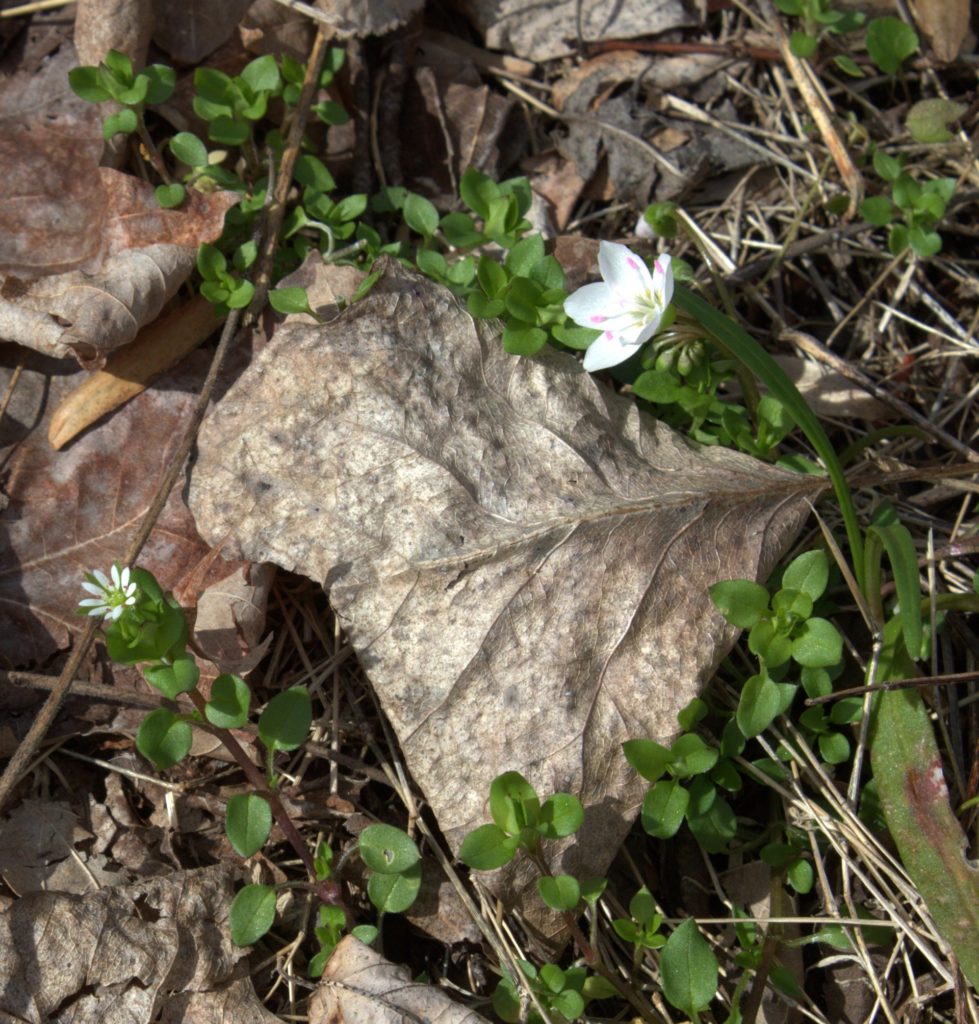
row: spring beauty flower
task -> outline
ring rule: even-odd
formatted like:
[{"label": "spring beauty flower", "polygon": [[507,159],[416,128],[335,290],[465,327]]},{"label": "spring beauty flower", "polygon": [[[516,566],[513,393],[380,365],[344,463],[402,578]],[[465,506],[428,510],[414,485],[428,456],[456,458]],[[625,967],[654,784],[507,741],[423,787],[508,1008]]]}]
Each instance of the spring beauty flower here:
[{"label": "spring beauty flower", "polygon": [[118,563],[113,563],[110,572],[111,579],[98,569],[86,574],[82,586],[92,597],[79,601],[79,612],[94,617],[107,617],[114,621],[119,619],[126,607],[134,605],[136,601],[137,585],[130,577],[130,569],[126,567],[120,570]]},{"label": "spring beauty flower", "polygon": [[564,310],[580,326],[602,330],[602,334],[585,350],[584,369],[594,371],[616,365],[626,360],[654,335],[672,298],[674,284],[670,255],[662,255],[657,258],[652,274],[643,260],[624,245],[601,241],[598,260],[602,281],[582,286],[565,300]]}]

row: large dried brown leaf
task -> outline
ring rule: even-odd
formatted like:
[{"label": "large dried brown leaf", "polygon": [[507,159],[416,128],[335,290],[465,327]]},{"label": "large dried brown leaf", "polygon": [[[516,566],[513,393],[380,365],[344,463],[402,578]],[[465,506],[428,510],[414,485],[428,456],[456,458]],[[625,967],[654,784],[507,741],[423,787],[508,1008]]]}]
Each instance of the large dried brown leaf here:
[{"label": "large dried brown leaf", "polygon": [[175,61],[192,65],[206,57],[231,38],[252,0],[222,0],[221,4],[209,0],[150,0],[155,19],[153,41]]},{"label": "large dried brown leaf", "polygon": [[912,0],[911,8],[915,19],[930,43],[939,61],[951,62],[956,59],[969,34],[970,8],[969,0]]},{"label": "large dried brown leaf", "polygon": [[[63,396],[87,375],[71,367],[34,356],[21,376],[0,428],[0,449],[5,455],[2,491],[10,501],[0,514],[0,604],[5,627],[0,633],[0,665],[17,666],[41,662],[65,645],[84,624],[75,614],[83,571],[107,567],[123,556],[151,500],[179,439],[180,428],[192,407],[206,361],[198,355],[160,379],[155,388],[141,393],[114,416],[61,451],[53,451],[46,439],[48,420]],[[177,488],[173,493],[139,561],[171,589],[207,552]],[[9,345],[0,354],[0,391],[5,390],[17,352]],[[219,560],[216,568],[226,576],[230,567]]]},{"label": "large dried brown leaf", "polygon": [[406,1021],[428,1021],[440,1024],[486,1024],[486,1018],[452,1001],[444,991],[432,986],[412,981],[406,969],[386,960],[378,953],[351,936],[346,936],[337,946],[325,968],[320,985],[312,995],[309,1010],[309,1024],[355,1024],[368,1021],[372,1024],[402,1024]]},{"label": "large dried brown leaf", "polygon": [[548,352],[532,360],[506,356],[494,331],[476,325],[447,291],[389,263],[374,293],[328,326],[285,325],[205,422],[189,498],[200,529],[211,540],[230,535],[246,558],[271,561],[324,582],[399,737],[409,765],[452,845],[487,817],[485,802],[491,778],[508,769],[520,769],[543,792],[569,790],[580,794],[588,814],[582,834],[554,868],[585,876],[603,872],[633,818],[643,790],[621,756],[620,742],[636,735],[668,740],[676,731],[676,714],[698,691],[730,644],[732,633],[712,607],[706,588],[720,578],[765,576],[795,533],[816,484],[722,449],[698,449],[589,377],[571,356]]},{"label": "large dried brown leaf", "polygon": [[163,1015],[164,1020],[225,1019],[219,1013],[208,1018],[174,1015],[171,1002],[210,1002],[219,1007],[228,1001],[228,989],[237,992],[239,1006],[249,1011],[233,1019],[266,1024],[277,1019],[263,1010],[246,978],[245,986],[250,996],[243,999],[235,965],[247,952],[232,945],[226,920],[232,895],[232,879],[225,868],[209,868],[145,880],[130,886],[107,888],[85,897],[41,892],[16,901],[0,919],[0,1015],[32,1024],[55,1020],[109,1024],[148,1024]]}]

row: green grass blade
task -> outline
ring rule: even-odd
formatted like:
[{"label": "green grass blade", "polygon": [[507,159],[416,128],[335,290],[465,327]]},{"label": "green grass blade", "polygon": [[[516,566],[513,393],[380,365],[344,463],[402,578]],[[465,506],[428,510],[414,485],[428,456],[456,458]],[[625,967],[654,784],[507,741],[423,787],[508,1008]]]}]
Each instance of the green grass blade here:
[{"label": "green grass blade", "polygon": [[677,307],[694,317],[730,355],[739,361],[765,385],[773,396],[781,401],[825,465],[837,498],[847,534],[854,573],[862,589],[864,576],[863,539],[850,492],[841,463],[821,424],[786,374],[767,352],[736,323],[683,286],[676,285],[673,300]]}]

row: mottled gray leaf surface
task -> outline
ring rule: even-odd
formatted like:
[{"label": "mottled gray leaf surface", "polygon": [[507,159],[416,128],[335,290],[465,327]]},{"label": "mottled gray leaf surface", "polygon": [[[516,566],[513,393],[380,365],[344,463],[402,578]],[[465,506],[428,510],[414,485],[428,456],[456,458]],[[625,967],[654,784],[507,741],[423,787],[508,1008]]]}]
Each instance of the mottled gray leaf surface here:
[{"label": "mottled gray leaf surface", "polygon": [[453,845],[489,816],[485,804],[491,778],[509,768],[523,771],[543,794],[562,789],[580,794],[588,812],[581,838],[561,853],[561,869],[585,876],[603,872],[633,819],[643,788],[628,769],[619,745],[628,737],[672,738],[678,711],[695,696],[729,646],[733,635],[709,602],[707,587],[720,578],[765,576],[793,537],[819,484],[722,450],[696,448],[587,375],[572,356],[549,352],[531,360],[507,356],[493,331],[475,323],[446,290],[390,263],[373,293],[327,326],[287,323],[219,404],[203,427],[189,498],[201,533],[214,542],[230,534],[242,558],[273,562],[324,582],[403,746],[408,764]]}]

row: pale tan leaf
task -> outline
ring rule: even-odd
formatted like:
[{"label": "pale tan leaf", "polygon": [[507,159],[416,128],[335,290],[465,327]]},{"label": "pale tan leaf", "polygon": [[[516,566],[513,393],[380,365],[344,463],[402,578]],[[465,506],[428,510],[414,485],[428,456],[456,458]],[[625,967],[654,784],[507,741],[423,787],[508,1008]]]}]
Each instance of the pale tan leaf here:
[{"label": "pale tan leaf", "polygon": [[954,61],[958,55],[969,33],[970,9],[969,0],[912,0],[911,9],[915,20],[930,43],[938,60],[946,63]]},{"label": "pale tan leaf", "polygon": [[[232,879],[226,867],[214,867],[150,879],[129,886],[108,888],[83,897],[65,894],[39,893],[16,900],[0,920],[0,1013],[30,1024],[63,1019],[86,1024],[150,1024],[175,994],[220,993],[233,983],[236,964],[247,952],[232,945],[226,920],[232,895]],[[271,1018],[251,1015],[247,1021],[267,1021]]]},{"label": "pale tan leaf", "polygon": [[384,35],[407,23],[409,19],[422,10],[425,0],[319,0],[319,9],[339,39],[362,38],[371,35]]},{"label": "pale tan leaf", "polygon": [[351,936],[347,936],[338,944],[326,966],[320,984],[310,1000],[309,1024],[403,1024],[407,1021],[421,1021],[433,1024],[486,1024],[486,1018],[452,1001],[442,989],[412,981],[407,970],[384,959],[381,955]]},{"label": "pale tan leaf", "polygon": [[[677,731],[676,713],[701,690],[734,637],[709,600],[708,586],[721,578],[766,576],[801,524],[820,483],[718,448],[700,449],[639,412],[633,402],[596,383],[571,356],[548,351],[531,360],[505,355],[496,332],[474,322],[448,291],[388,261],[374,292],[327,326],[285,324],[210,416],[202,431],[189,501],[204,536],[254,560],[267,560],[324,582],[396,731],[409,765],[453,847],[487,816],[485,803],[491,778],[509,769],[521,770],[542,792],[573,790],[586,806],[586,824],[577,842],[561,852],[553,869],[584,876],[602,874],[631,822],[644,789],[621,755],[621,741],[640,735],[668,741]],[[510,880],[510,896],[531,879]]]}]

